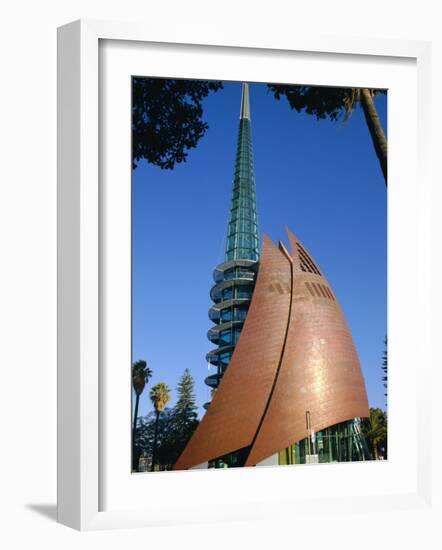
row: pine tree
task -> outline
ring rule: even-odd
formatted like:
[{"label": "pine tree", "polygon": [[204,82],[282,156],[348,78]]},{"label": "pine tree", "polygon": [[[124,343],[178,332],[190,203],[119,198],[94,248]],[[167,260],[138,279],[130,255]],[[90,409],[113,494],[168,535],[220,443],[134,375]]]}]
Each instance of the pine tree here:
[{"label": "pine tree", "polygon": [[178,383],[177,389],[178,397],[173,414],[173,441],[171,445],[171,454],[174,462],[177,460],[199,423],[198,418],[196,400],[194,388],[194,380],[188,368],[186,368]]},{"label": "pine tree", "polygon": [[387,336],[385,336],[384,343],[385,345],[385,349],[383,354],[382,363],[382,369],[384,374],[382,378],[383,386],[384,384],[385,391],[384,395],[386,399],[386,405],[387,407],[388,395],[388,359],[387,340]]},{"label": "pine tree", "polygon": [[197,412],[196,399],[194,389],[194,381],[189,369],[186,368],[177,386],[178,398],[175,408],[175,414],[183,422],[183,426],[193,425],[197,418]]}]

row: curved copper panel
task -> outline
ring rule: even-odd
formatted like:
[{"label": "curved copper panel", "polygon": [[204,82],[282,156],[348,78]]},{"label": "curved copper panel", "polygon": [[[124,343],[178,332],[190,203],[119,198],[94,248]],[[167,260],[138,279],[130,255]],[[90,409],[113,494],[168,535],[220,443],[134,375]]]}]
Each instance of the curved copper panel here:
[{"label": "curved copper panel", "polygon": [[306,437],[306,411],[310,411],[311,427],[316,432],[335,424],[357,417],[368,417],[368,404],[365,386],[354,344],[342,311],[328,284],[313,259],[293,234],[289,232],[293,269],[290,322],[282,362],[266,412],[245,465],[254,465],[273,454]]},{"label": "curved copper panel", "polygon": [[229,365],[214,396],[209,408],[191,439],[173,469],[185,469],[198,465],[249,445],[255,436],[263,415],[281,358],[281,353],[288,325],[291,287],[291,273],[289,260],[275,246],[268,238],[264,236],[261,261],[255,288],[245,323]]}]

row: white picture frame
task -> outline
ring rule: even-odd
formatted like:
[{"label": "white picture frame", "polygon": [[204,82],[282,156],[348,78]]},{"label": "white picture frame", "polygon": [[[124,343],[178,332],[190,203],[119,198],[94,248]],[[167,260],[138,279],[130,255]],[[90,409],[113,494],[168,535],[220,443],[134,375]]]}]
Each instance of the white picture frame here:
[{"label": "white picture frame", "polygon": [[[432,352],[430,343],[431,327],[431,228],[429,221],[432,204],[432,187],[428,172],[429,128],[431,110],[428,87],[431,64],[430,43],[342,37],[282,37],[278,43],[267,44],[265,38],[255,39],[226,36],[225,41],[213,44],[197,37],[174,33],[171,37],[158,35],[142,26],[116,22],[78,21],[60,28],[58,36],[58,361],[58,522],[82,530],[267,517],[288,517],[296,509],[300,513],[313,514],[325,513],[331,507],[345,514],[356,506],[368,510],[375,505],[377,510],[424,509],[430,506],[432,478],[431,467],[430,400],[424,388],[431,387]],[[311,490],[312,498],[284,493],[279,489],[293,481],[293,467],[281,468],[275,478],[275,471],[246,469],[227,472],[178,472],[143,476],[143,483],[176,485],[178,493],[191,483],[194,489],[187,508],[179,500],[143,507],[129,502],[128,493],[109,509],[103,509],[101,486],[106,479],[102,461],[103,443],[100,416],[105,413],[100,359],[102,262],[100,213],[102,206],[100,188],[100,46],[104,40],[131,45],[165,44],[175,50],[198,48],[209,58],[214,47],[225,50],[232,57],[249,53],[279,56],[283,62],[288,53],[299,52],[313,56],[355,60],[358,64],[371,57],[391,63],[409,60],[415,65],[417,90],[415,105],[417,120],[413,157],[416,161],[417,174],[395,172],[396,164],[392,161],[392,181],[400,176],[409,182],[403,195],[404,206],[398,205],[394,184],[390,188],[396,222],[392,236],[398,240],[398,227],[406,221],[405,209],[414,203],[414,238],[419,246],[419,265],[412,269],[400,288],[407,284],[412,297],[410,307],[415,321],[400,325],[397,336],[405,339],[415,330],[419,330],[419,342],[409,343],[406,352],[390,353],[390,364],[426,357],[421,363],[419,379],[413,384],[411,373],[403,389],[417,401],[411,412],[415,446],[412,460],[401,470],[401,460],[390,460],[388,477],[400,479],[401,474],[413,470],[403,490],[388,488],[381,492],[353,493],[353,485],[360,475],[356,465],[349,465],[347,487],[341,493],[331,486],[329,491]],[[206,475],[215,476],[218,489],[219,509],[215,518],[208,508],[202,491]],[[320,486],[331,471],[314,467],[304,469],[298,485]],[[393,267],[389,276],[396,279],[399,271],[395,266],[404,261],[405,255],[396,250],[393,256]],[[228,510],[222,505],[241,483],[242,491]],[[342,466],[336,465],[333,476],[337,480],[342,478]],[[400,303],[400,291],[394,291],[393,307]],[[262,490],[256,493],[257,475]],[[142,476],[132,476],[138,486]],[[372,469],[385,465],[371,464]]]}]

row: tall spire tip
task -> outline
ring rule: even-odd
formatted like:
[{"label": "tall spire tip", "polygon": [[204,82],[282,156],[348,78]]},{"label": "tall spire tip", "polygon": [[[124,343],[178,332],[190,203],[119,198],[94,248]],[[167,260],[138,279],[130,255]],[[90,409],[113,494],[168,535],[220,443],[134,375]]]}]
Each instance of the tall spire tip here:
[{"label": "tall spire tip", "polygon": [[250,113],[250,109],[249,88],[248,83],[244,82],[242,86],[242,93],[241,104],[240,119],[245,119],[243,118],[250,120],[251,118]]}]

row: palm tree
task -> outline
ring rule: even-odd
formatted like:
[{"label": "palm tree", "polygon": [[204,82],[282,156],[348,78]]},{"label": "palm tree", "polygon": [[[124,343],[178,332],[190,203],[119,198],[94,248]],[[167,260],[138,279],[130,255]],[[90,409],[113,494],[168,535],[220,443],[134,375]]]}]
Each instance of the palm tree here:
[{"label": "palm tree", "polygon": [[374,148],[379,161],[386,185],[387,187],[387,168],[388,146],[386,137],[383,129],[373,100],[374,96],[383,91],[366,88],[350,88],[343,101],[343,107],[346,112],[344,122],[350,117],[358,103],[361,105]]},{"label": "palm tree", "polygon": [[140,397],[144,390],[145,386],[153,374],[151,370],[147,365],[146,361],[142,360],[139,360],[132,365],[132,384],[136,397],[133,422],[132,443],[132,469],[136,471],[138,468],[138,455],[135,442],[136,438],[136,434],[138,415],[139,401]]},{"label": "palm tree", "polygon": [[388,149],[387,140],[376,109],[373,98],[379,94],[385,94],[387,90],[364,88],[346,88],[273,84],[267,85],[278,101],[285,94],[291,108],[299,112],[303,111],[307,114],[314,115],[318,119],[328,119],[336,121],[343,116],[345,122],[349,119],[357,104],[361,105],[365,119],[384,178],[387,186],[387,155]]},{"label": "palm tree", "polygon": [[387,418],[385,412],[378,408],[370,408],[370,417],[362,419],[361,426],[362,431],[371,444],[375,460],[379,460],[379,446],[386,440],[387,434]]},{"label": "palm tree", "polygon": [[167,404],[170,400],[170,388],[164,383],[160,382],[153,387],[150,392],[150,398],[154,407],[156,416],[155,428],[152,455],[152,462],[151,471],[154,471],[154,468],[156,460],[157,442],[158,430],[159,418],[161,413],[164,409]]}]

